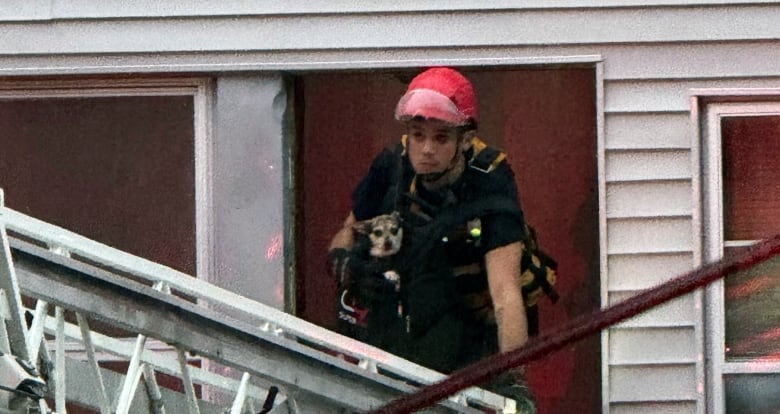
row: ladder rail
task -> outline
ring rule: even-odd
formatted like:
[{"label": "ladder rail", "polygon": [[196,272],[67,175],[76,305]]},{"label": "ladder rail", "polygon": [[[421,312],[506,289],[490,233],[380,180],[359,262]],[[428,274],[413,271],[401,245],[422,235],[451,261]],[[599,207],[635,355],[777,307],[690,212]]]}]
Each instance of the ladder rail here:
[{"label": "ladder rail", "polygon": [[[205,303],[237,311],[253,320],[255,324],[279,328],[283,335],[299,342],[307,342],[335,353],[339,353],[377,366],[410,383],[429,384],[446,378],[443,374],[425,368],[366,344],[356,341],[290,315],[272,307],[262,304],[157,263],[125,253],[77,234],[4,207],[0,212],[0,219],[8,229],[36,245],[45,246],[55,254],[63,249],[68,254],[59,254],[62,258],[95,264],[119,274],[128,274],[151,283],[163,282],[172,288],[197,298]],[[506,400],[502,397],[477,388],[469,388],[458,394],[454,399],[463,399],[497,409],[504,407]]]},{"label": "ladder rail", "polygon": [[[17,275],[11,259],[11,252],[10,241],[6,231],[6,224],[0,219],[0,277],[0,289],[3,293],[5,298],[4,305],[8,307],[8,311],[10,318],[4,321],[5,329],[5,337],[8,343],[8,349],[2,349],[1,350],[12,354],[22,359],[29,360],[29,356],[27,342],[27,327],[25,321],[21,300]],[[0,191],[0,211],[6,210],[3,204],[3,197],[1,189]],[[0,344],[4,348],[6,344]]]},{"label": "ladder rail", "polygon": [[[413,391],[414,387],[403,381],[368,372],[354,364],[288,337],[261,330],[255,325],[218,312],[177,296],[164,294],[153,287],[91,265],[20,240],[14,240],[16,268],[26,294],[83,314],[87,317],[109,321],[121,329],[148,335],[166,343],[197,351],[203,357],[280,385],[289,399],[290,393],[307,395],[320,403],[357,410],[367,410],[401,394]],[[470,413],[478,411],[448,400],[430,408],[436,412],[455,412]],[[354,393],[357,388],[363,391],[359,396]]]}]

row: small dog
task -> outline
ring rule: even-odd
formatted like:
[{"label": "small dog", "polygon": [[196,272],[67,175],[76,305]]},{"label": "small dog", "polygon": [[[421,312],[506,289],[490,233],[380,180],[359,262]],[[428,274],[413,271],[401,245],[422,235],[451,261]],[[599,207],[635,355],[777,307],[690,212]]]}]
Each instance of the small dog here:
[{"label": "small dog", "polygon": [[373,218],[357,222],[353,226],[353,230],[357,233],[367,236],[370,241],[369,253],[371,257],[378,258],[382,258],[394,255],[400,250],[403,237],[403,230],[401,225],[399,212],[394,212],[390,214],[379,215]]},{"label": "small dog", "polygon": [[[396,254],[400,250],[403,238],[403,230],[400,215],[397,211],[392,213],[380,215],[373,218],[357,222],[353,225],[353,229],[358,236],[368,239],[368,243],[356,243],[354,250],[361,251],[367,251],[370,258],[374,265],[379,265],[379,269],[385,278],[392,283],[395,287],[396,292],[400,291],[400,286],[401,280],[400,276],[396,271],[391,269],[392,263],[390,257]],[[370,266],[376,269],[376,266]]]}]

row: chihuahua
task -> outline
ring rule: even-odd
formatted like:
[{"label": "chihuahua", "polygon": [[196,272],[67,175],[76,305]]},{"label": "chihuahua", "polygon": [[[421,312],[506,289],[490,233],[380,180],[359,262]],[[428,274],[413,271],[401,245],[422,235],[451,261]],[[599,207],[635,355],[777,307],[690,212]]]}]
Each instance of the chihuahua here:
[{"label": "chihuahua", "polygon": [[[372,260],[382,261],[394,255],[400,250],[403,237],[403,230],[401,224],[400,214],[397,211],[392,213],[380,215],[369,219],[357,222],[353,226],[353,230],[359,235],[366,236],[369,242],[367,248]],[[386,279],[394,284],[397,291],[400,290],[400,276],[395,270],[387,270],[382,273]]]}]

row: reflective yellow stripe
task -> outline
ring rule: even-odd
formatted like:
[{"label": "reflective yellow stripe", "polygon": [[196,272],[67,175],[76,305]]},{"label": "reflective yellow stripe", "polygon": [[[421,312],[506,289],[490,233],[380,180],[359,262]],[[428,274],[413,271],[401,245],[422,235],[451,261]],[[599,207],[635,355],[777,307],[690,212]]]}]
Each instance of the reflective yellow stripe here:
[{"label": "reflective yellow stripe", "polygon": [[473,137],[475,138],[472,138],[472,147],[474,150],[474,155],[476,155],[487,147],[487,144],[477,137]]}]

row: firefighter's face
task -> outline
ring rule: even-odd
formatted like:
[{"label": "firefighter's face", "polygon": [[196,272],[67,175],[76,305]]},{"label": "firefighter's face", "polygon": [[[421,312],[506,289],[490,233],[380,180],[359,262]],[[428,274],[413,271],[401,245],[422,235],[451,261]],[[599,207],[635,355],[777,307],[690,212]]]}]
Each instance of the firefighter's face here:
[{"label": "firefighter's face", "polygon": [[444,172],[450,167],[455,160],[455,156],[460,149],[460,134],[457,128],[451,126],[445,122],[433,119],[413,119],[407,123],[408,146],[407,151],[412,166],[417,174],[432,174]]}]

